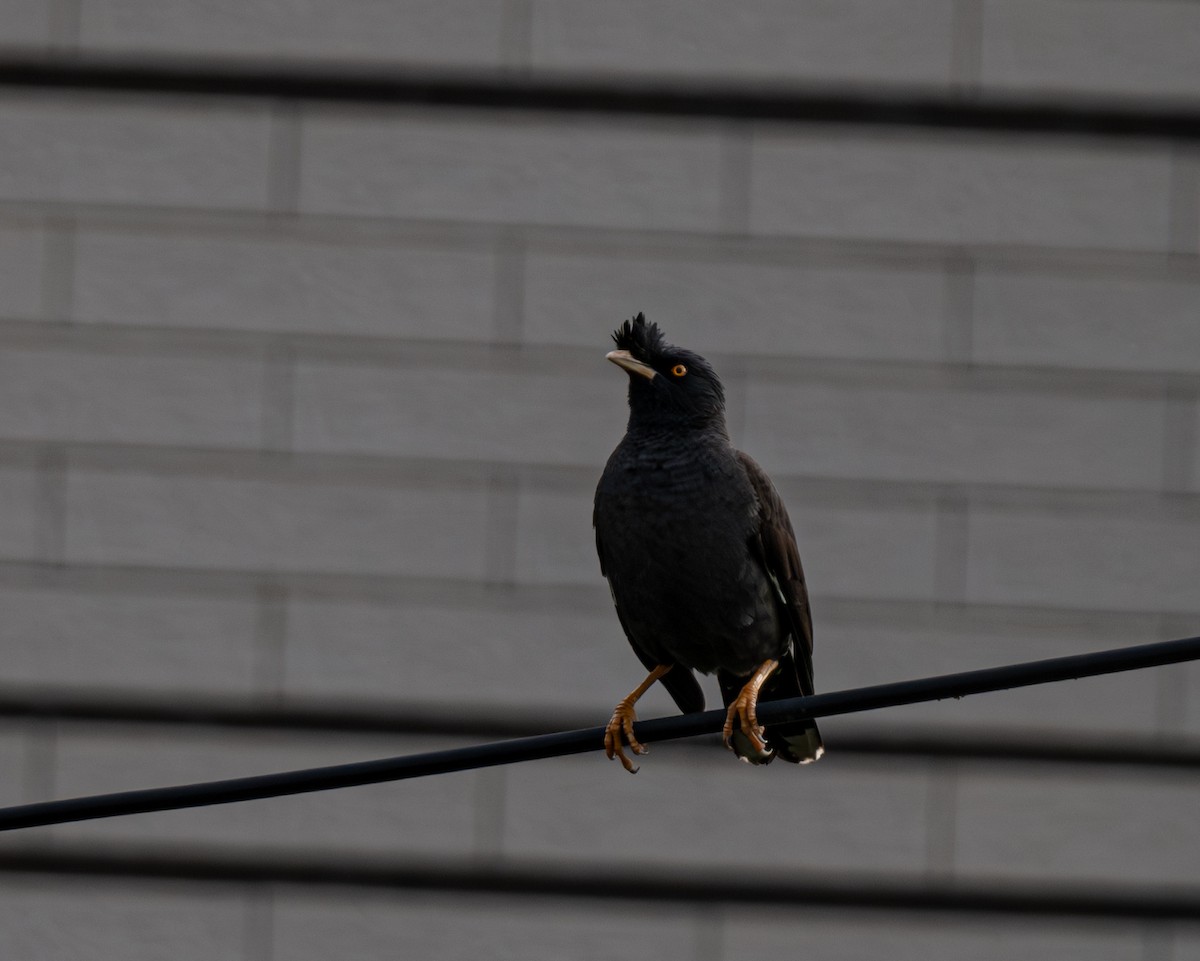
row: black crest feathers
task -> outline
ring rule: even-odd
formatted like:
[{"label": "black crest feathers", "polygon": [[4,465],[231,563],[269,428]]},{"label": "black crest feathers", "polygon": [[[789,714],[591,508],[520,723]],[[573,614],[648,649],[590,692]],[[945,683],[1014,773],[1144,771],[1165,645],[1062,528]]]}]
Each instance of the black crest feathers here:
[{"label": "black crest feathers", "polygon": [[627,350],[637,359],[647,362],[654,356],[660,353],[667,346],[663,335],[657,324],[646,320],[644,313],[640,312],[631,320],[625,321],[612,335],[617,348],[623,350]]}]

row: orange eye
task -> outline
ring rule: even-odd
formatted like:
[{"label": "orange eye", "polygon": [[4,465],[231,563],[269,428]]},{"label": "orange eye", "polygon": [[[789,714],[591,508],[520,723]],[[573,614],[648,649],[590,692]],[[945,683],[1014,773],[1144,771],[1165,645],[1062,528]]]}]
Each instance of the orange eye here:
[{"label": "orange eye", "polygon": [[676,377],[683,377],[687,372],[687,368],[682,364],[677,364],[672,368],[671,373]]}]

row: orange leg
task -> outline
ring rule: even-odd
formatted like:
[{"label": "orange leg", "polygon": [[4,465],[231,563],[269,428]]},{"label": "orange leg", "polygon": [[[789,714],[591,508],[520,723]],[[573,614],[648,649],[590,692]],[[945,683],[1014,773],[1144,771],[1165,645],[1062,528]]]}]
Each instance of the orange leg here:
[{"label": "orange leg", "polygon": [[673,665],[658,665],[634,691],[618,703],[606,727],[604,742],[606,755],[610,760],[617,756],[628,773],[637,773],[638,769],[626,755],[623,749],[622,740],[627,741],[632,751],[638,755],[644,755],[648,751],[635,737],[633,727],[636,716],[634,705],[657,680],[669,672]]},{"label": "orange leg", "polygon": [[756,707],[760,689],[764,682],[779,665],[778,660],[768,659],[754,673],[738,695],[729,706],[726,721],[723,728],[724,743],[727,748],[733,749],[731,739],[736,718],[743,734],[749,739],[756,750],[761,753],[767,753],[767,746],[763,736],[763,729],[757,722]]}]

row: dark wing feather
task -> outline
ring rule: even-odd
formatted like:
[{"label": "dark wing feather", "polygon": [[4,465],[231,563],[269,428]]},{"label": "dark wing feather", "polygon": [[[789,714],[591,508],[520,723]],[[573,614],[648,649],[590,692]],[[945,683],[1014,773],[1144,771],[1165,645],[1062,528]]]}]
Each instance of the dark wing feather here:
[{"label": "dark wing feather", "polygon": [[814,694],[812,655],[813,649],[813,630],[807,588],[793,529],[785,506],[766,473],[751,457],[739,451],[737,456],[751,483],[759,503],[759,525],[751,546],[758,550],[765,569],[778,585],[785,614],[794,640],[796,664],[803,694]]},{"label": "dark wing feather", "polygon": [[[781,655],[779,669],[769,677],[760,694],[760,700],[786,699],[815,693],[812,661],[813,635],[807,589],[793,530],[785,506],[770,480],[755,461],[739,451],[738,458],[753,488],[759,506],[759,523],[751,538],[751,547],[778,588],[780,608],[792,641],[790,648]],[[753,763],[768,763],[775,755],[793,763],[806,763],[819,759],[824,750],[816,720],[804,719],[795,722],[767,727],[765,737],[775,754],[761,757],[749,752],[749,740],[739,745],[737,731],[734,736],[735,751]],[[735,697],[743,681],[718,671],[718,681],[727,704]]]},{"label": "dark wing feather", "polygon": [[[692,670],[675,662],[671,671],[663,676],[660,680],[679,708],[685,714],[703,711],[705,707],[705,699],[703,691]],[[614,604],[620,624],[632,648],[647,671],[651,671],[661,664],[641,648],[627,627],[621,609],[614,595]],[[595,532],[597,552],[600,561],[601,573],[607,578],[607,567],[605,550],[598,529]],[[595,527],[595,516],[592,523]]]}]

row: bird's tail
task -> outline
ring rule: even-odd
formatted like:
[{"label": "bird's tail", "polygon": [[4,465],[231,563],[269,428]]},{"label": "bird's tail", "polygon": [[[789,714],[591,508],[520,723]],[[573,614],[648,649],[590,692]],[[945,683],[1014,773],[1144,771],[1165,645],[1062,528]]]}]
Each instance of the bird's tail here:
[{"label": "bird's tail", "polygon": [[[791,763],[806,764],[818,760],[825,751],[817,723],[811,718],[767,726],[764,735],[772,753],[758,752],[744,734],[735,728],[731,739],[736,755],[753,764],[767,764],[777,756]],[[764,683],[759,694],[759,702],[794,698],[813,693],[811,681],[806,684],[802,681],[793,653],[790,649],[781,657],[779,666]],[[740,692],[746,679],[719,670],[718,680],[724,702],[727,707]]]}]

